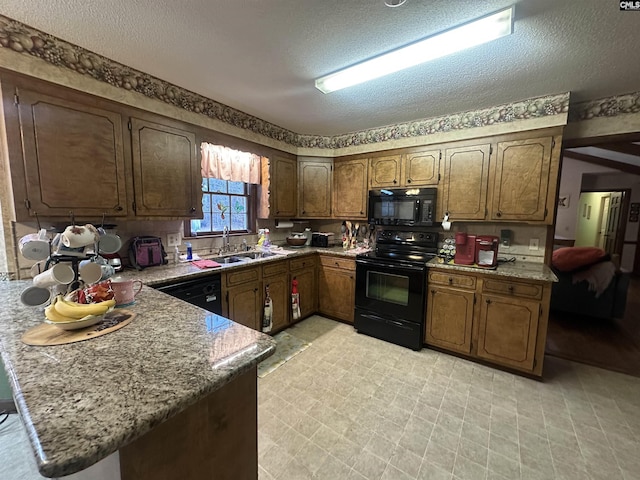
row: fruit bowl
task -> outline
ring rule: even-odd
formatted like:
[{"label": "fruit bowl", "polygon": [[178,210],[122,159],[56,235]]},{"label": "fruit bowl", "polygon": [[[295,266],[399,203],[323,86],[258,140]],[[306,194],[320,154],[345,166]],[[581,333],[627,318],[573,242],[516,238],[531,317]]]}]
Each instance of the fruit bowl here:
[{"label": "fruit bowl", "polygon": [[288,245],[293,246],[303,246],[306,242],[307,239],[304,237],[286,237],[286,241]]},{"label": "fruit bowl", "polygon": [[104,315],[88,315],[80,319],[76,319],[64,321],[56,321],[45,318],[45,323],[53,325],[63,330],[67,330],[67,331],[80,329],[95,325],[104,319]]}]

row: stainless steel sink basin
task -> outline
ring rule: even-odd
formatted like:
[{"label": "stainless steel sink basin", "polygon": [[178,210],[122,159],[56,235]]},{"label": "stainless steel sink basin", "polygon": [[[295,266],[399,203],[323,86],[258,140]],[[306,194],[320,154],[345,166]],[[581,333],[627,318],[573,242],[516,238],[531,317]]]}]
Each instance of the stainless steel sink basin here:
[{"label": "stainless steel sink basin", "polygon": [[227,257],[217,257],[211,258],[211,260],[220,264],[229,264],[233,263],[242,262],[243,260],[244,259],[237,257],[239,256],[231,256]]},{"label": "stainless steel sink basin", "polygon": [[241,253],[236,256],[241,257],[249,259],[258,259],[271,257],[275,255],[277,255],[276,254],[268,252],[249,252],[245,253]]}]

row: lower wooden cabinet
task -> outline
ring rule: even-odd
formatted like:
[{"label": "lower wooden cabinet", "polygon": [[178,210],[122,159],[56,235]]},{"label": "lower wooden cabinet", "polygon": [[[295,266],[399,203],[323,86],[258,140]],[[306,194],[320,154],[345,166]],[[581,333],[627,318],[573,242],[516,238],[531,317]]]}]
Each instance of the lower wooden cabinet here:
[{"label": "lower wooden cabinet", "polygon": [[532,372],[536,359],[536,348],[539,320],[541,313],[540,303],[536,301],[495,295],[482,295],[480,305],[480,313],[478,325],[478,335],[477,356],[481,358],[507,366]]},{"label": "lower wooden cabinet", "polygon": [[260,278],[260,267],[251,267],[238,270],[234,270],[227,272],[224,276],[225,291],[223,309],[227,317],[236,322],[256,330],[260,330],[262,318],[263,306],[263,297]]},{"label": "lower wooden cabinet", "polygon": [[352,323],[354,319],[355,291],[355,261],[350,259],[326,255],[320,255],[320,269],[318,277],[318,288],[319,312],[325,315]]},{"label": "lower wooden cabinet", "polygon": [[427,312],[427,319],[425,333],[425,342],[437,346],[469,355],[471,349],[471,340],[475,292],[440,286],[432,286],[428,289]]},{"label": "lower wooden cabinet", "polygon": [[546,339],[551,286],[548,282],[532,281],[499,277],[488,272],[469,273],[447,269],[431,268],[429,272],[425,340],[426,344],[505,367],[541,377]]},{"label": "lower wooden cabinet", "polygon": [[263,266],[262,279],[263,298],[262,303],[266,300],[266,292],[268,287],[271,300],[272,334],[289,326],[290,320],[291,299],[290,292],[290,283],[288,277],[288,263],[285,259],[281,261],[267,263]]},{"label": "lower wooden cabinet", "polygon": [[[292,280],[296,279],[298,283],[298,290],[300,301],[299,305],[301,311],[299,320],[291,318],[291,322],[297,321],[316,313],[318,306],[318,300],[316,274],[316,254],[313,255],[296,258],[289,261],[290,279],[288,292],[291,293]],[[291,304],[291,297],[289,294],[289,307]]]}]

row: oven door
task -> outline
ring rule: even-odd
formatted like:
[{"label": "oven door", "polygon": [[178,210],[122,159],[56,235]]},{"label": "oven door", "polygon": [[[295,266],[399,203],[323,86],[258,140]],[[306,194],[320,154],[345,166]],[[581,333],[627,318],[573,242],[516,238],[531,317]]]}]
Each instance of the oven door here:
[{"label": "oven door", "polygon": [[426,266],[405,264],[380,261],[372,259],[356,259],[356,285],[355,302],[356,308],[374,312],[380,316],[388,316],[418,323],[423,323],[425,311],[424,297],[426,278]]}]

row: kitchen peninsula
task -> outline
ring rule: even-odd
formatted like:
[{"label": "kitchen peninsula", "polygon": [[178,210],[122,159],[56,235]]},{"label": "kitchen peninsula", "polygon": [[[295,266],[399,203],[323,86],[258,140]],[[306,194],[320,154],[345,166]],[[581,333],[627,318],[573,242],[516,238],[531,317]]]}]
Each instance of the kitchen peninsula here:
[{"label": "kitchen peninsula", "polygon": [[20,303],[20,293],[32,283],[25,281],[0,282],[1,324],[0,350],[14,393],[14,398],[34,452],[40,473],[47,477],[65,476],[83,470],[115,452],[119,452],[121,479],[172,478],[211,478],[214,469],[218,478],[257,478],[257,363],[275,352],[275,342],[268,336],[145,287],[129,309],[138,314],[133,322],[116,332],[86,341],[51,347],[27,346],[20,339],[24,332],[42,322],[44,312]]}]

